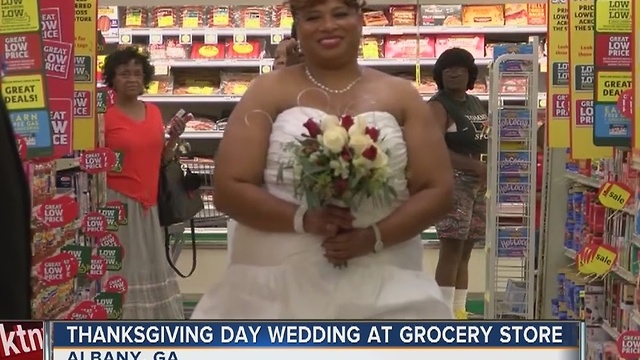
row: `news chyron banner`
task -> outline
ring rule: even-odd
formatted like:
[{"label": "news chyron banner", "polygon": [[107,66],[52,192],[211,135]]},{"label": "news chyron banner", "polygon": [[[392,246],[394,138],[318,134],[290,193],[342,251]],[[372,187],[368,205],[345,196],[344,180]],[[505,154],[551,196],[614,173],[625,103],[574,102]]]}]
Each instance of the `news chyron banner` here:
[{"label": "news chyron banner", "polygon": [[50,343],[47,330],[45,329],[45,325],[42,321],[16,322],[0,321],[0,359],[7,360],[43,360],[45,353],[50,350],[45,344]]},{"label": "news chyron banner", "polygon": [[471,358],[479,360],[573,360],[583,358],[584,350],[580,340],[584,339],[585,327],[577,322],[421,322],[198,322],[57,322],[53,324],[53,340],[52,355],[55,360],[190,360],[213,359],[236,360],[259,359],[296,360],[305,359],[360,360],[410,360]]}]

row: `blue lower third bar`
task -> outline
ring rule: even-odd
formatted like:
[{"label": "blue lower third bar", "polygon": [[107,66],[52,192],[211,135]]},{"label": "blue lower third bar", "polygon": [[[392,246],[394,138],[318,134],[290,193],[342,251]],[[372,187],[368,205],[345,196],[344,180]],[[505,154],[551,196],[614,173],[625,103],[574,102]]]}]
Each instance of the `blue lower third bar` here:
[{"label": "blue lower third bar", "polygon": [[179,322],[54,322],[53,327],[53,347],[58,348],[121,348],[125,347],[146,348],[169,347],[173,348],[204,347],[379,347],[464,348],[568,348],[579,349],[581,331],[579,322],[497,322],[493,321],[471,322],[433,322],[423,321],[401,322],[320,322],[316,321],[300,322],[260,322],[256,321],[242,322],[183,321]]}]

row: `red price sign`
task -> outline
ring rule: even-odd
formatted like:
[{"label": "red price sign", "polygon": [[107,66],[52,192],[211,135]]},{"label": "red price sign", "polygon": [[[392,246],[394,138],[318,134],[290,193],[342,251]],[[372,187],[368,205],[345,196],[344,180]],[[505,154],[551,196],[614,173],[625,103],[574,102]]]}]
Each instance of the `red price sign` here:
[{"label": "red price sign", "polygon": [[15,136],[16,144],[19,156],[22,161],[26,160],[27,158],[27,144],[25,138],[17,134]]},{"label": "red price sign", "polygon": [[622,115],[626,118],[631,119],[633,118],[633,89],[626,89],[619,95],[617,103],[617,108],[621,115]]}]

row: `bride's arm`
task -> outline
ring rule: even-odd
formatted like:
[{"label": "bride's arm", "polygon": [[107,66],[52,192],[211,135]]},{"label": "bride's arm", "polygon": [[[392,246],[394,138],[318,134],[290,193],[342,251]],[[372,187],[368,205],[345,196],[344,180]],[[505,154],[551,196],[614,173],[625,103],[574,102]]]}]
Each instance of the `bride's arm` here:
[{"label": "bride's arm", "polygon": [[381,238],[386,246],[392,246],[414,237],[437,222],[441,216],[447,215],[452,206],[453,172],[448,151],[444,139],[443,131],[433,117],[427,104],[415,88],[408,82],[400,85],[401,99],[407,99],[404,108],[404,138],[407,146],[408,158],[408,186],[411,198],[386,218],[378,223]]},{"label": "bride's arm", "polygon": [[[269,232],[294,232],[294,221],[299,205],[282,200],[272,195],[263,188],[263,174],[266,164],[272,123],[279,111],[277,104],[282,103],[277,97],[282,96],[280,91],[274,91],[274,87],[287,81],[280,72],[273,72],[255,79],[232,112],[216,155],[214,177],[215,190],[214,203],[216,209],[226,214],[235,220],[258,230]],[[335,226],[328,227],[329,223],[346,227],[350,225],[351,220],[338,209],[314,209],[306,212],[303,217],[304,229],[308,232],[325,235],[333,234]]]},{"label": "bride's arm", "polygon": [[216,155],[214,176],[215,192],[214,201],[216,209],[228,215],[232,218],[256,229],[271,232],[294,232],[293,219],[297,209],[295,204],[276,198],[263,189],[263,172],[265,168],[272,123],[278,112],[276,107],[277,101],[272,85],[276,79],[270,74],[255,79],[234,109],[230,116]]}]

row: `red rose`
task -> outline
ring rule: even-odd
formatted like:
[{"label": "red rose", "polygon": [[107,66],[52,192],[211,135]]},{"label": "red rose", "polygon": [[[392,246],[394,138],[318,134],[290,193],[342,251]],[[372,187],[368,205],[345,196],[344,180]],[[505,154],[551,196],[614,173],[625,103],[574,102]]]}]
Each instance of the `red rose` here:
[{"label": "red rose", "polygon": [[377,142],[377,141],[379,137],[379,133],[380,133],[378,129],[374,127],[366,127],[365,130],[365,134],[369,136],[372,140],[372,141]]},{"label": "red rose", "polygon": [[341,156],[343,160],[347,161],[351,160],[351,153],[349,149],[345,146],[341,153]]},{"label": "red rose", "polygon": [[338,178],[333,181],[333,185],[335,193],[339,196],[345,193],[347,189],[348,185],[348,181],[342,178]]},{"label": "red rose", "polygon": [[341,124],[344,129],[348,131],[350,128],[354,123],[354,119],[349,115],[343,115],[341,118]]},{"label": "red rose", "polygon": [[322,132],[320,127],[318,123],[316,123],[313,119],[309,118],[303,125],[307,130],[309,133],[309,137],[313,138],[317,138]]},{"label": "red rose", "polygon": [[377,151],[378,151],[377,147],[376,147],[372,145],[367,148],[362,152],[362,156],[367,159],[371,161],[375,160],[375,159],[377,155]]}]

